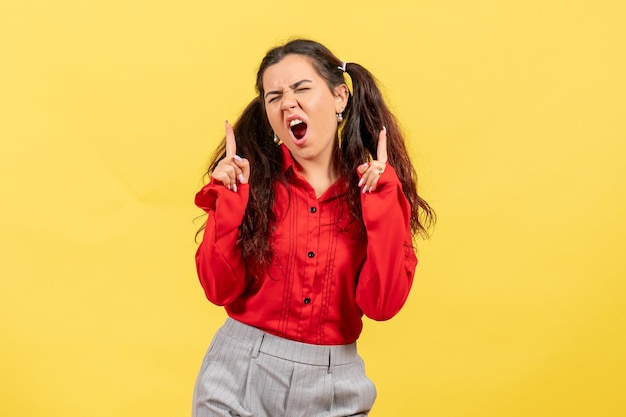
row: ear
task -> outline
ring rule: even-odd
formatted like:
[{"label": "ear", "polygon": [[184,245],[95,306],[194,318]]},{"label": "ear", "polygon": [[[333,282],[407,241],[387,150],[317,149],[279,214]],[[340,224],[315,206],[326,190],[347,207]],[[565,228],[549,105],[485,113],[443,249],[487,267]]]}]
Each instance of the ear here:
[{"label": "ear", "polygon": [[346,84],[342,84],[334,88],[334,91],[336,103],[336,113],[341,113],[344,111],[348,101],[349,95],[349,90]]}]

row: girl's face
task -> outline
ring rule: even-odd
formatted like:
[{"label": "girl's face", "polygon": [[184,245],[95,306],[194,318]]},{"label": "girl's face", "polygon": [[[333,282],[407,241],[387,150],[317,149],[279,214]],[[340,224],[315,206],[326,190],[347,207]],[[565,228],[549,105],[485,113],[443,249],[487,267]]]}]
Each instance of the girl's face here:
[{"label": "girl's face", "polygon": [[296,160],[301,163],[308,159],[330,164],[336,145],[338,124],[336,114],[342,112],[346,105],[348,96],[347,86],[343,84],[331,90],[326,82],[315,69],[310,58],[292,53],[279,62],[268,67],[262,77],[266,113],[273,131],[289,149]]}]

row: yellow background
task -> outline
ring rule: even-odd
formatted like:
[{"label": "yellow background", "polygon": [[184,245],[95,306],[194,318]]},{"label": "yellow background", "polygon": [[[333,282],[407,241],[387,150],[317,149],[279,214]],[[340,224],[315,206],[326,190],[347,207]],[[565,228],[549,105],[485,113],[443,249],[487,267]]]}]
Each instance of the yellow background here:
[{"label": "yellow background", "polygon": [[626,223],[626,112],[625,7],[623,1],[518,1],[480,0],[355,2],[320,0],[316,2],[79,0],[3,0],[0,7],[0,416],[187,416],[195,377],[206,347],[225,314],[205,300],[194,271],[194,218],[201,213],[192,205],[209,155],[222,135],[223,119],[233,120],[252,96],[256,66],[268,48],[298,34],[324,42],[343,59],[363,64],[375,73],[410,139],[424,195],[440,215],[433,239],[421,243],[415,285],[405,309],[389,323],[367,322],[359,347],[380,395],[371,416],[469,417],[506,416],[621,416],[626,414],[626,265],[624,258]]}]

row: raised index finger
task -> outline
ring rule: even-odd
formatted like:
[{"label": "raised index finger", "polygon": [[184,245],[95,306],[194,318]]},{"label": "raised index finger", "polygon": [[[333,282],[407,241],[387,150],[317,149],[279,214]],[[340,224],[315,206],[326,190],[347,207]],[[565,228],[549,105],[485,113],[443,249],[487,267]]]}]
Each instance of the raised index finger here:
[{"label": "raised index finger", "polygon": [[379,162],[386,163],[387,161],[387,134],[386,127],[383,126],[383,129],[380,131],[378,140],[377,153],[377,159]]},{"label": "raised index finger", "polygon": [[226,120],[225,122],[226,137],[225,139],[226,143],[225,144],[226,157],[233,157],[236,153],[236,142],[234,132],[232,126]]}]

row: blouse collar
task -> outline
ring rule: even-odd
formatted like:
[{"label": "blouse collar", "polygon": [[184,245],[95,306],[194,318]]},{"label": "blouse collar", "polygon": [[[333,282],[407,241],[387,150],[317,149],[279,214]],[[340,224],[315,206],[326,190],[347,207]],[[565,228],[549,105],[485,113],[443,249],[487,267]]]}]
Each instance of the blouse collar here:
[{"label": "blouse collar", "polygon": [[[303,178],[298,172],[298,164],[289,150],[284,144],[280,144],[280,148],[282,152],[283,162],[283,173],[287,173],[290,169],[297,177]],[[339,197],[347,192],[346,182],[343,177],[339,177],[324,193],[319,199],[324,200],[329,199],[335,197]]]}]

